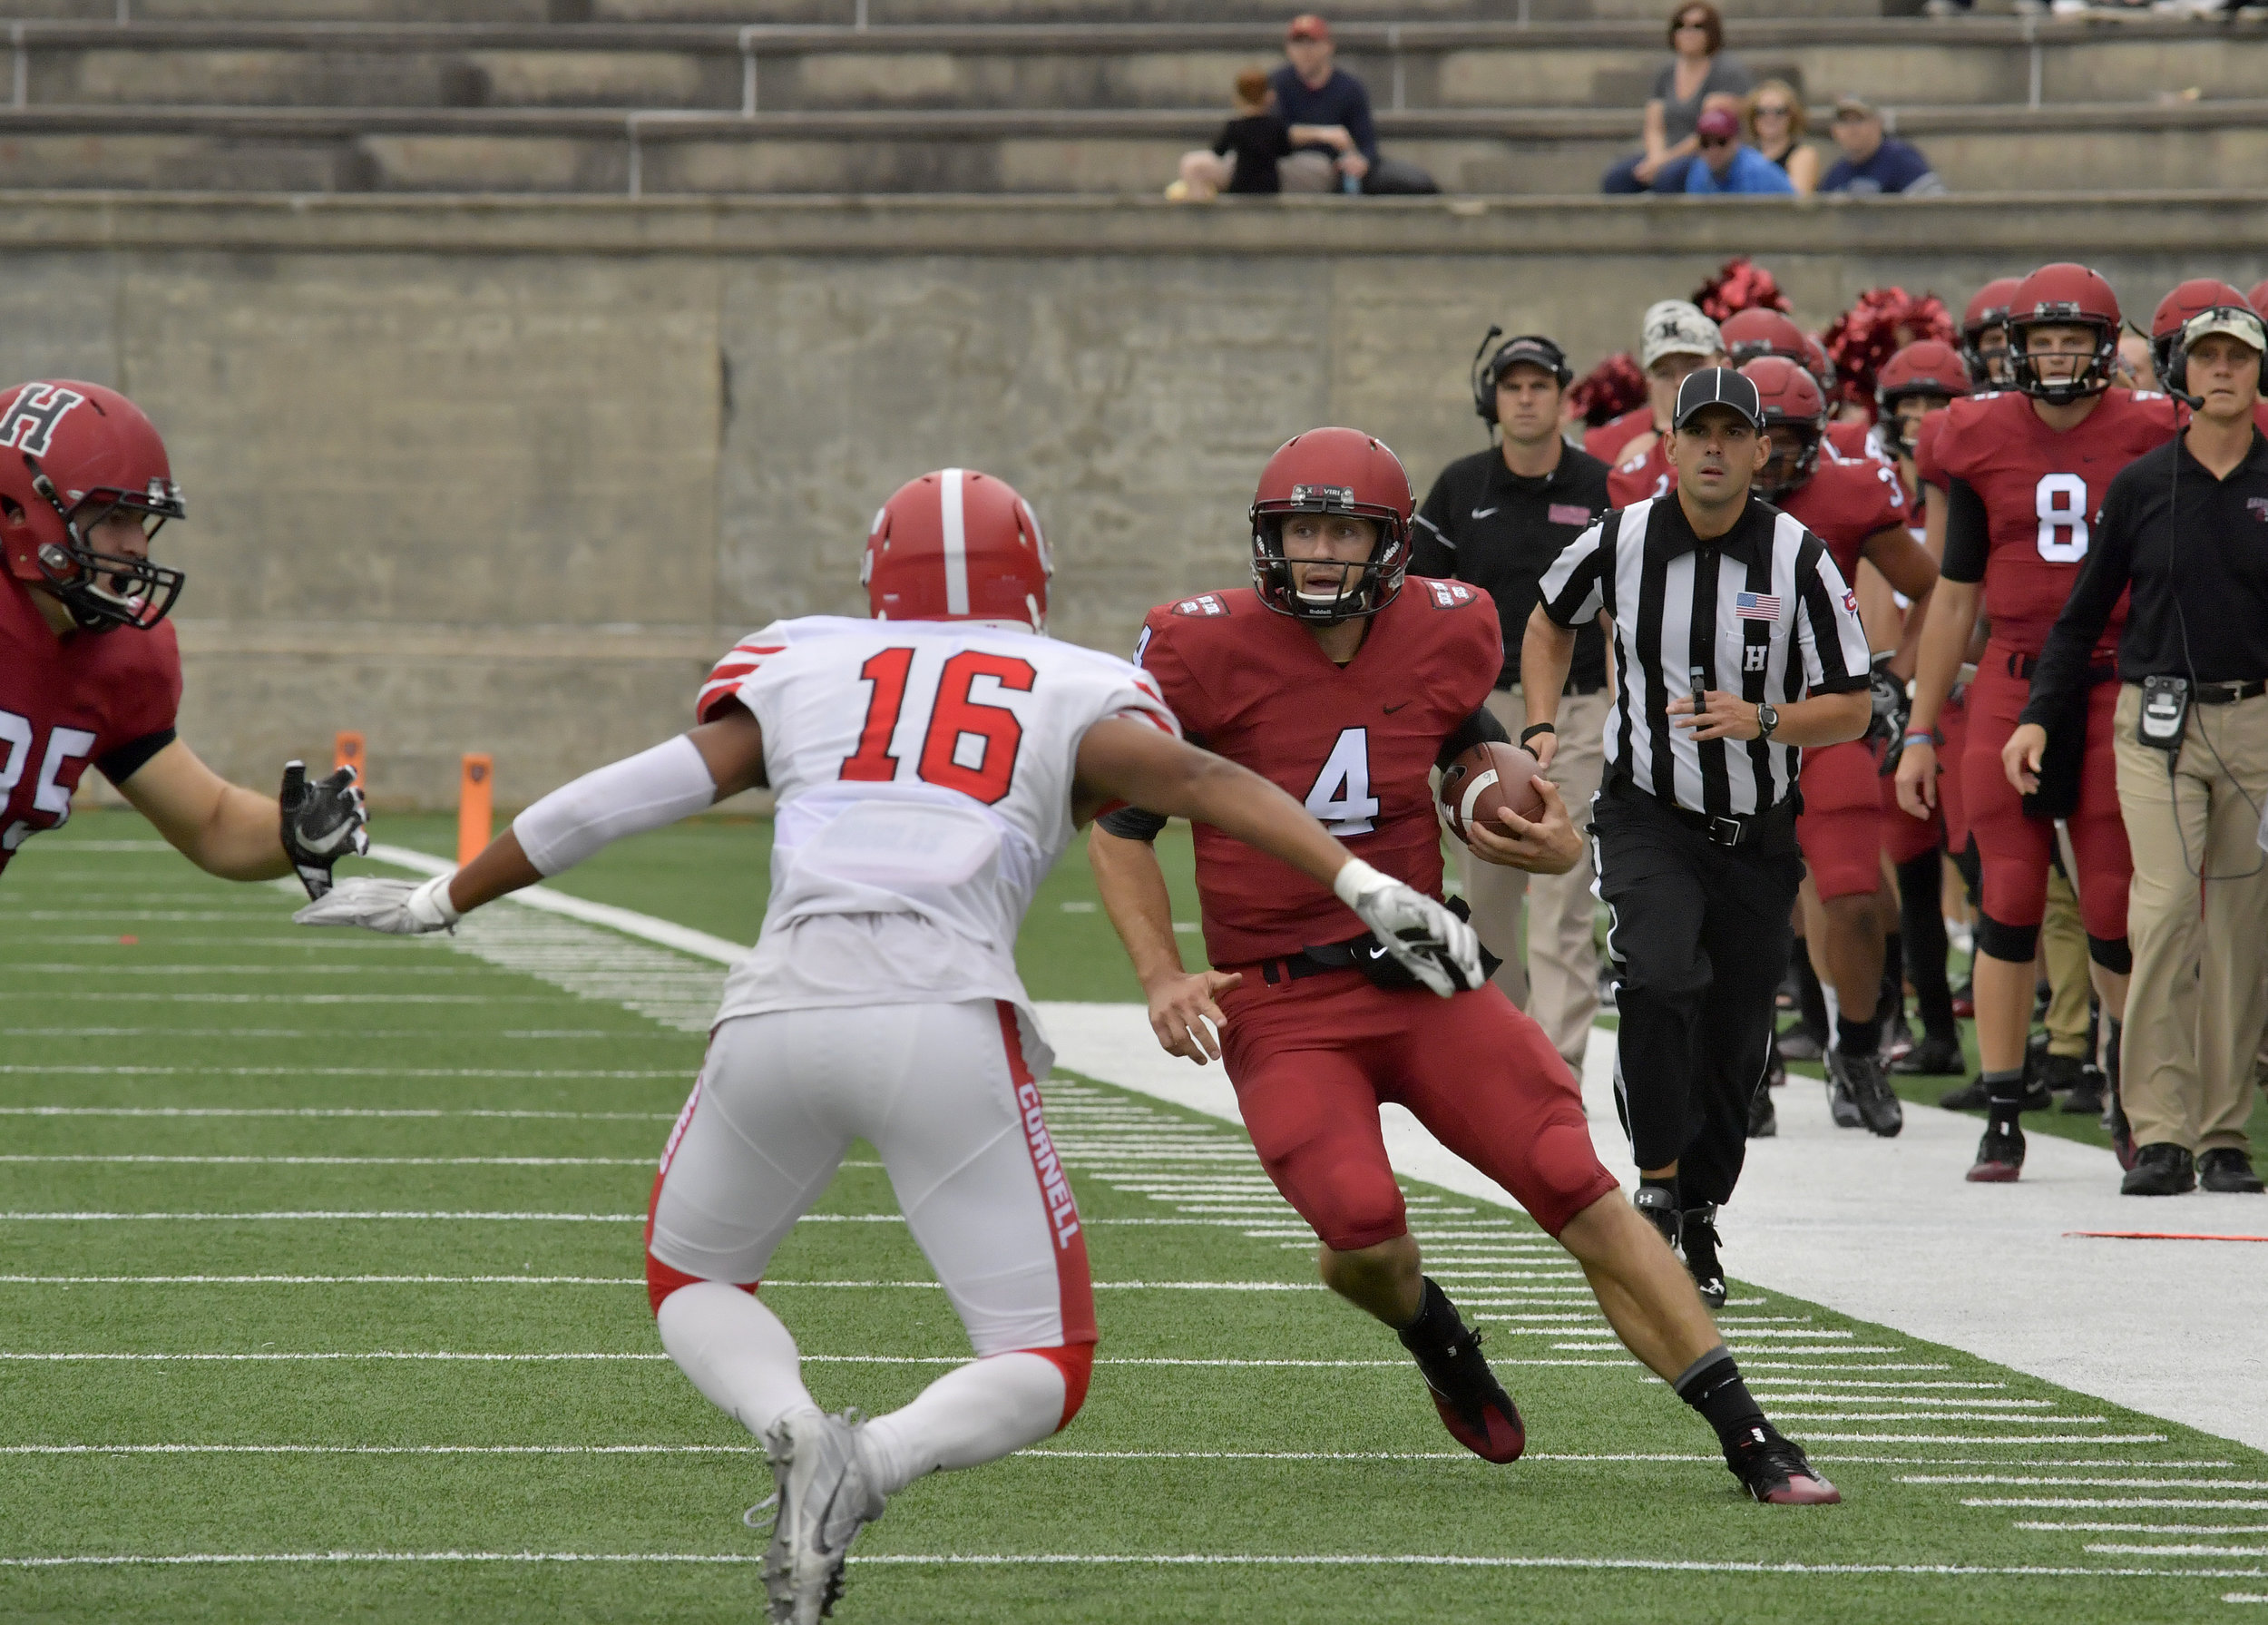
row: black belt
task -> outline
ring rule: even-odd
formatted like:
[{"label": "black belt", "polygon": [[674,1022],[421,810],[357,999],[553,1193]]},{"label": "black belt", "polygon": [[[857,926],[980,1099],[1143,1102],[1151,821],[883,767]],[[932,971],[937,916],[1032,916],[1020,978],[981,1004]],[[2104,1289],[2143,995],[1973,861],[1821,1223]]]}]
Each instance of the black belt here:
[{"label": "black belt", "polygon": [[[1264,982],[1270,986],[1287,981],[1296,981],[1328,973],[1356,969],[1350,946],[1346,945],[1330,945],[1331,948],[1346,949],[1346,956],[1329,963],[1306,950],[1287,957],[1261,961],[1258,967]],[[1374,940],[1366,936],[1361,941],[1369,942]]]},{"label": "black belt", "polygon": [[1793,798],[1759,813],[1748,815],[1710,815],[1694,811],[1638,788],[1630,778],[1618,777],[1613,787],[1644,798],[1654,806],[1717,846],[1735,848],[1753,837],[1758,826],[1767,820],[1778,819],[1791,809]]},{"label": "black belt", "polygon": [[[2011,651],[2007,660],[2007,669],[2011,676],[2020,680],[2028,680],[2035,674],[2039,663],[2038,657]],[[2090,663],[2087,671],[2087,680],[2089,687],[2117,680],[2118,674],[2115,662]]]},{"label": "black belt", "polygon": [[2196,703],[2207,705],[2231,704],[2268,693],[2268,680],[2256,680],[2246,681],[2203,682],[2195,685],[2191,697]]}]

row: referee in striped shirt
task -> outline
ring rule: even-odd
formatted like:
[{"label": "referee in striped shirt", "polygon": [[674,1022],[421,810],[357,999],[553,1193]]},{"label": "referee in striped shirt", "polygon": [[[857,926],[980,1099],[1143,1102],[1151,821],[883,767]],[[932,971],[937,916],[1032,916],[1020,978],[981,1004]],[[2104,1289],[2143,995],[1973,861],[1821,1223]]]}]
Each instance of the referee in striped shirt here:
[{"label": "referee in striped shirt", "polygon": [[1603,610],[1612,620],[1618,683],[1605,729],[1605,784],[1592,804],[1593,857],[1611,917],[1608,947],[1620,979],[1617,1096],[1643,1181],[1634,1202],[1677,1248],[1712,1306],[1725,1298],[1715,1209],[1731,1197],[1744,1160],[1749,1104],[1765,1074],[1775,993],[1791,945],[1790,916],[1804,871],[1794,833],[1799,749],[1859,739],[1871,721],[1868,647],[1851,592],[1821,540],[1750,491],[1771,450],[1756,385],[1730,368],[1694,372],[1677,393],[1669,454],[1678,479],[1673,493],[1610,513],[1568,546],[1546,574],[1522,642],[1522,678],[1529,725],[1521,738],[1548,765],[1557,743],[1554,721],[1578,628]]}]

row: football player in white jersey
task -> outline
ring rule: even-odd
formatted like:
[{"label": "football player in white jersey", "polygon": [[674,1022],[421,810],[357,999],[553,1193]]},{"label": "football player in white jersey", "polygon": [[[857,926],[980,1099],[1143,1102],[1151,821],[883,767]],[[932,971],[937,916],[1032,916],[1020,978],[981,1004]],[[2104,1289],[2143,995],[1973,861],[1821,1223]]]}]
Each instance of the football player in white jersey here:
[{"label": "football player in white jersey", "polygon": [[[1443,996],[1482,981],[1473,933],[1437,904],[1353,857],[1297,803],[1260,776],[1188,744],[1148,676],[1121,660],[1045,638],[1049,555],[1032,510],[1003,481],[950,468],[904,485],[877,514],[861,565],[873,619],[812,617],[777,622],[737,644],[701,689],[692,731],[577,780],[539,801],[464,868],[422,883],[353,878],[298,918],[406,934],[443,929],[476,906],[565,869],[616,837],[669,824],[751,787],[778,795],[769,905],[758,945],[731,971],[702,1072],[664,1151],[649,1220],[647,1277],[664,1347],[700,1391],[766,1442],[778,1501],[765,1572],[774,1620],[815,1620],[832,1607],[851,1537],[914,1477],[993,1460],[1061,1429],[1084,1399],[1096,1337],[1082,1227],[1045,1126],[1038,1084],[1052,1065],[1012,957],[1022,916],[1077,827],[1121,801],[1209,823],[1326,884],[1426,985]],[[977,1354],[901,1409],[867,1422],[822,1414],[801,1384],[794,1339],[755,1293],[773,1251],[825,1189],[854,1138],[871,1141]]]}]

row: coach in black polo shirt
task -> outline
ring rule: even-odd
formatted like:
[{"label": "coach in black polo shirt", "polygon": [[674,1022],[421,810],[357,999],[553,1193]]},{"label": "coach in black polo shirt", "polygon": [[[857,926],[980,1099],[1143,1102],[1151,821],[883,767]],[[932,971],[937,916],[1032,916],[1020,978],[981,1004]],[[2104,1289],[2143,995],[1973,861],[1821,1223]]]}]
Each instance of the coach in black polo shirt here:
[{"label": "coach in black polo shirt", "polygon": [[1618,1094],[1643,1182],[1635,1201],[1682,1250],[1705,1299],[1724,1301],[1715,1209],[1731,1196],[1743,1163],[1750,1101],[1765,1072],[1776,987],[1791,945],[1790,915],[1804,872],[1794,829],[1799,748],[1859,739],[1871,721],[1868,646],[1852,593],[1821,541],[1750,492],[1771,451],[1756,386],[1735,371],[1709,367],[1682,382],[1673,416],[1677,491],[1609,514],[1569,547],[1545,575],[1521,651],[1530,747],[1547,758],[1578,627],[1604,611],[1611,620],[1619,682],[1605,737],[1606,783],[1593,808],[1592,831],[1602,893],[1612,913],[1608,945],[1619,973]]},{"label": "coach in black polo shirt", "polygon": [[[1517,692],[1520,641],[1544,572],[1608,505],[1607,464],[1564,442],[1559,429],[1562,393],[1572,376],[1563,352],[1549,338],[1522,335],[1501,344],[1476,371],[1472,387],[1476,412],[1501,432],[1501,445],[1452,463],[1438,477],[1416,519],[1411,568],[1419,576],[1453,577],[1487,589],[1501,616],[1506,663],[1488,705],[1515,734],[1527,720]],[[1583,861],[1564,876],[1536,875],[1463,856],[1461,883],[1483,944],[1505,959],[1494,979],[1516,1004],[1530,1012],[1579,1077],[1598,1004],[1592,872],[1587,847]],[[1595,623],[1578,628],[1573,662],[1559,712],[1563,738],[1547,773],[1579,815],[1598,787],[1608,679],[1604,635]],[[1516,954],[1522,900],[1529,909],[1526,964]]]}]

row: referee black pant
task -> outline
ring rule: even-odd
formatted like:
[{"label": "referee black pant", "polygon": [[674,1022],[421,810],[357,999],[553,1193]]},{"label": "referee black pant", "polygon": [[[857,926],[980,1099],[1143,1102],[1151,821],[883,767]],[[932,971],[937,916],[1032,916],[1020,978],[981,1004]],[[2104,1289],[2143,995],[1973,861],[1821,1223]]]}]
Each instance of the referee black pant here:
[{"label": "referee black pant", "polygon": [[1608,948],[1619,975],[1617,1103],[1641,1170],[1678,1164],[1679,1201],[1687,1208],[1729,1200],[1743,1166],[1750,1102],[1764,1075],[1773,1034],[1774,996],[1792,947],[1791,913],[1803,875],[1791,804],[1749,820],[1738,845],[1725,847],[1628,782],[1615,781],[1594,801],[1593,849],[1603,898],[1612,910]]}]

